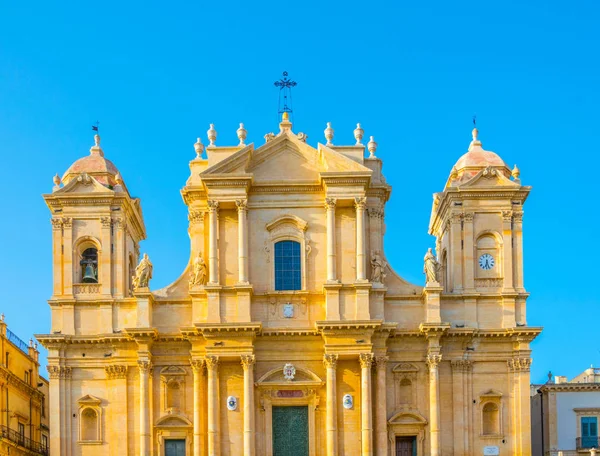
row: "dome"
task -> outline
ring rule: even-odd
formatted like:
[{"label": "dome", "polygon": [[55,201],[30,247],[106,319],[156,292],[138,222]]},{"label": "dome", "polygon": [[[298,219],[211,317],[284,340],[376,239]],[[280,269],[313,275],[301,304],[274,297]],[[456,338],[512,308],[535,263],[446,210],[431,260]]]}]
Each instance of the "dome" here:
[{"label": "dome", "polygon": [[62,181],[66,184],[78,175],[82,173],[86,173],[94,178],[103,185],[112,187],[117,185],[117,177],[119,172],[115,165],[109,160],[105,158],[102,148],[100,146],[100,136],[95,134],[95,144],[90,150],[90,155],[79,159],[70,166],[63,176]]},{"label": "dome", "polygon": [[490,166],[498,168],[508,177],[510,177],[510,170],[500,156],[493,152],[482,149],[482,143],[478,139],[478,131],[475,127],[472,132],[473,139],[469,147],[468,152],[461,156],[454,166],[451,173],[450,181],[464,181],[468,180],[474,176],[480,171]]}]

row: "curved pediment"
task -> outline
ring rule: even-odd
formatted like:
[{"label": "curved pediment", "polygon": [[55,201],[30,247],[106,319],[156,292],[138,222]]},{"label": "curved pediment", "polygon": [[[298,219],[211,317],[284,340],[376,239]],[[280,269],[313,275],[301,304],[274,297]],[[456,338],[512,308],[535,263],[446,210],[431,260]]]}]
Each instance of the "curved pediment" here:
[{"label": "curved pediment", "polygon": [[284,366],[281,366],[270,371],[265,374],[257,381],[257,385],[262,386],[290,385],[294,384],[303,385],[312,385],[319,386],[323,384],[323,382],[320,377],[315,374],[311,371],[302,367],[294,366],[296,372],[292,380],[287,380],[284,374]]},{"label": "curved pediment", "polygon": [[90,405],[95,406],[99,406],[102,402],[102,400],[92,395],[89,395],[89,394],[82,397],[77,401],[80,405],[81,406]]},{"label": "curved pediment", "polygon": [[387,422],[390,424],[413,424],[426,425],[428,420],[416,410],[405,410],[397,413]]},{"label": "curved pediment", "polygon": [[275,218],[270,222],[266,224],[267,231],[272,231],[285,225],[292,225],[296,228],[301,231],[306,231],[308,223],[299,217],[295,215],[288,214],[284,214]]},{"label": "curved pediment", "polygon": [[166,416],[159,418],[154,426],[165,427],[187,427],[192,426],[192,422],[185,417],[181,415],[166,415]]}]

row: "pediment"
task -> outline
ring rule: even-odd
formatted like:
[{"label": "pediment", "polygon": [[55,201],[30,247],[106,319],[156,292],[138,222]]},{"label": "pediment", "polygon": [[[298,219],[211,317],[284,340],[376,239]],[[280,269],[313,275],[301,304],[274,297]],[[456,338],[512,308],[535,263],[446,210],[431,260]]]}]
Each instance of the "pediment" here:
[{"label": "pediment", "polygon": [[[336,151],[320,144],[317,149],[307,144],[293,133],[286,131],[256,149],[252,144],[243,148],[207,169],[201,173],[202,177],[230,179],[234,177],[247,178],[251,177],[255,183],[293,182],[311,184],[319,183],[323,174],[348,174],[357,173],[370,176],[373,172],[368,168]],[[213,151],[207,149],[208,153],[219,153],[218,148]]]},{"label": "pediment", "polygon": [[507,187],[519,188],[520,184],[516,183],[505,176],[501,169],[490,166],[480,171],[470,179],[460,185],[460,188],[487,187],[494,187],[498,186]]},{"label": "pediment", "polygon": [[185,417],[181,415],[166,415],[166,416],[159,418],[154,426],[161,427],[188,427],[192,426],[192,422]]},{"label": "pediment", "polygon": [[95,406],[99,406],[102,402],[102,400],[92,395],[85,395],[77,401],[80,406],[91,405]]},{"label": "pediment", "polygon": [[309,370],[301,367],[295,366],[295,374],[293,379],[289,380],[285,378],[283,365],[270,371],[265,374],[256,382],[258,386],[272,386],[283,385],[287,386],[295,384],[304,385],[312,385],[319,386],[323,384],[321,378]]},{"label": "pediment", "polygon": [[419,371],[418,367],[410,363],[400,363],[395,366],[392,370],[393,373],[408,373],[417,372]]},{"label": "pediment", "polygon": [[183,367],[177,366],[172,365],[170,366],[164,367],[160,372],[161,375],[166,376],[185,376],[187,373]]},{"label": "pediment", "polygon": [[399,412],[392,416],[388,422],[390,424],[394,424],[415,425],[413,424],[423,425],[423,426],[427,424],[427,419],[416,410],[404,410]]},{"label": "pediment", "polygon": [[503,395],[500,391],[492,389],[491,389],[481,394],[480,395],[481,400],[482,399],[487,398],[501,398]]},{"label": "pediment", "polygon": [[104,193],[109,192],[113,193],[113,190],[103,185],[92,176],[86,173],[83,173],[72,179],[63,187],[52,193],[55,195],[64,196],[65,194],[76,193]]}]

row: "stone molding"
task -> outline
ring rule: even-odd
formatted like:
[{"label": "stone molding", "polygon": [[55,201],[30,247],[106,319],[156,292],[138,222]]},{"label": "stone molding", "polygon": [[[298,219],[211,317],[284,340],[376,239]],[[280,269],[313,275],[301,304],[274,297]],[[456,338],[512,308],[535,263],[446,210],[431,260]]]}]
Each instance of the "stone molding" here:
[{"label": "stone molding", "polygon": [[72,368],[67,366],[62,366],[50,365],[46,367],[51,379],[62,379],[71,378]]},{"label": "stone molding", "polygon": [[529,358],[514,358],[507,360],[507,364],[509,371],[514,372],[529,372],[532,360]]},{"label": "stone molding", "polygon": [[188,221],[192,224],[199,224],[203,222],[204,220],[204,212],[202,211],[197,210],[193,210],[189,212],[188,217]]},{"label": "stone molding", "polygon": [[472,368],[473,363],[469,360],[452,360],[451,362],[452,370],[456,372],[467,372],[471,370]]}]

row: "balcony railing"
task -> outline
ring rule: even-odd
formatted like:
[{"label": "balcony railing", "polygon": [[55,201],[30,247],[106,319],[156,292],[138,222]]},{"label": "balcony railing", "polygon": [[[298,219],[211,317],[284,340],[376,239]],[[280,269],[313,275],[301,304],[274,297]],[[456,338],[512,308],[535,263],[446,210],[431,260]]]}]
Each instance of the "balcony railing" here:
[{"label": "balcony railing", "polygon": [[28,438],[16,431],[6,427],[7,426],[0,426],[0,439],[5,439],[10,441],[20,446],[36,453],[40,455],[47,456],[49,455],[49,451],[48,447],[44,446],[39,442],[34,441]]},{"label": "balcony railing", "polygon": [[583,449],[600,448],[600,439],[597,435],[592,437],[578,437],[576,440],[576,449],[578,450]]},{"label": "balcony railing", "polygon": [[6,329],[6,333],[8,340],[14,344],[22,351],[26,354],[28,354],[29,353],[28,348],[28,344],[27,344],[23,341],[11,331],[7,328]]}]

